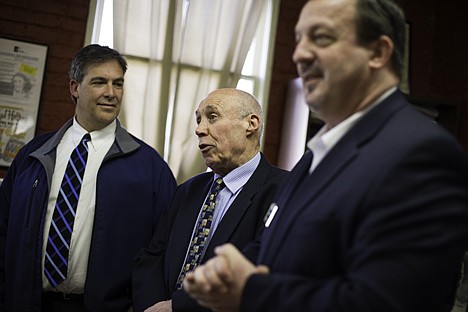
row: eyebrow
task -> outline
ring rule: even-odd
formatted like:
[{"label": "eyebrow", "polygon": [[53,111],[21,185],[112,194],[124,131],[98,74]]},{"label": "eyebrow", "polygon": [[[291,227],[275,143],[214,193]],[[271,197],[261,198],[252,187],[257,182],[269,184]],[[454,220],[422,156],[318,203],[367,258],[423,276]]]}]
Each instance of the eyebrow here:
[{"label": "eyebrow", "polygon": [[104,80],[106,81],[110,80],[114,82],[123,82],[124,80],[124,78],[123,77],[119,77],[115,79],[108,79],[104,77],[100,76],[95,76],[97,77],[93,77],[89,80],[92,82],[96,81],[100,81]]},{"label": "eyebrow", "polygon": [[212,105],[208,105],[205,107],[205,111],[214,111],[219,112],[219,108],[216,106]]}]

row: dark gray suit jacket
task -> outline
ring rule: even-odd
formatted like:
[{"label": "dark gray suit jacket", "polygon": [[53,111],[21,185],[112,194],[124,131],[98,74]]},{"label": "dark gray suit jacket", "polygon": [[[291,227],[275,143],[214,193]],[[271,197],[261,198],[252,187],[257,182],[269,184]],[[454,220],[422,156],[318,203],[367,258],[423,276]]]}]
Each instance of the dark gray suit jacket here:
[{"label": "dark gray suit jacket", "polygon": [[304,174],[309,168],[304,156],[290,173],[276,200],[279,209],[270,226],[264,230],[260,245],[258,263],[269,266],[271,274],[256,274],[248,280],[243,294],[241,311],[356,311],[363,312],[386,311],[450,311],[460,271],[460,261],[468,240],[468,167],[467,156],[453,137],[433,122],[411,108],[401,93],[397,91],[365,115],[330,151],[310,175]]},{"label": "dark gray suit jacket", "polygon": [[[169,210],[164,217],[158,227],[149,248],[143,250],[137,258],[137,263],[133,275],[133,289],[134,311],[141,311],[157,302],[172,299],[173,311],[208,311],[202,308],[183,291],[175,289],[176,282],[181,269],[192,233],[193,227],[197,219],[200,209],[213,180],[213,172],[197,175],[179,186],[176,192]],[[287,171],[271,166],[262,154],[259,165],[230,207],[223,218],[206,249],[202,264],[214,255],[214,247],[229,242],[241,249],[258,235],[263,228],[263,219],[274,197],[277,190],[286,176]]]}]

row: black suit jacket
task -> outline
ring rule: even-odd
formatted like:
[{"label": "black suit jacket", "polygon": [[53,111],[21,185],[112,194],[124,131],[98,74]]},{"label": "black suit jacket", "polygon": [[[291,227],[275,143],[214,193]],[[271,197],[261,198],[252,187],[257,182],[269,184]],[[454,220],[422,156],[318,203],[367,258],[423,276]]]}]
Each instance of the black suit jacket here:
[{"label": "black suit jacket", "polygon": [[[201,174],[187,181],[178,187],[170,208],[160,223],[149,247],[140,253],[133,275],[133,289],[134,311],[141,311],[157,302],[172,299],[173,311],[208,311],[201,307],[182,290],[175,290],[176,282],[185,258],[186,253],[199,212],[213,179],[213,172]],[[262,154],[261,160],[258,167],[229,208],[216,230],[209,244],[206,248],[202,264],[213,256],[215,247],[224,243],[229,242],[241,249],[256,237],[263,228],[263,219],[278,189],[286,175],[287,171],[271,166]]]},{"label": "black suit jacket", "polygon": [[467,245],[468,231],[468,167],[467,156],[453,137],[433,122],[411,108],[401,93],[395,92],[367,114],[334,146],[310,175],[299,178],[309,167],[304,157],[290,173],[276,201],[279,208],[271,224],[263,233],[258,263],[267,265],[272,273],[253,275],[248,281],[243,294],[241,311],[357,311],[364,312],[387,311],[449,311],[452,304],[459,275],[461,257]]}]

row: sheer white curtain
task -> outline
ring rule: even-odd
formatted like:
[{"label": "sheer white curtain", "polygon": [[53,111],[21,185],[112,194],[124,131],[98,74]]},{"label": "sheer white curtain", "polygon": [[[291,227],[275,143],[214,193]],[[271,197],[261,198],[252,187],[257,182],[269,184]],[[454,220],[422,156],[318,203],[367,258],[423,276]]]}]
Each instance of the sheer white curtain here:
[{"label": "sheer white curtain", "polygon": [[179,182],[184,181],[195,174],[206,170],[197,147],[197,139],[194,133],[195,125],[195,110],[200,100],[206,96],[210,91],[220,87],[235,87],[239,78],[260,17],[266,10],[268,0],[119,0],[114,2],[114,48],[126,56],[129,64],[129,69],[126,76],[124,102],[120,118],[129,130],[156,148],[165,157]]}]

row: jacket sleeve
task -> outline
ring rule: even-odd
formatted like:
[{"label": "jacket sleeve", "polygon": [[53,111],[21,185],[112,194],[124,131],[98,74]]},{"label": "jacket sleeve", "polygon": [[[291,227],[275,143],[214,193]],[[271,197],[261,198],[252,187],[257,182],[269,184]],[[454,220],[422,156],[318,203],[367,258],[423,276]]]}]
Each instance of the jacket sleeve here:
[{"label": "jacket sleeve", "polygon": [[0,186],[0,311],[5,311],[5,264],[6,244],[6,240],[8,223],[8,219],[10,207],[10,201],[12,182],[17,161],[15,160],[11,165],[8,171],[6,176]]},{"label": "jacket sleeve", "polygon": [[[166,287],[164,276],[164,261],[167,243],[172,226],[173,220],[172,214],[175,212],[174,201],[169,208],[162,212],[158,222],[152,239],[147,248],[140,250],[136,257],[136,264],[133,270],[132,279],[132,287],[133,307],[134,311],[142,311],[158,302],[170,299],[170,295]],[[177,190],[173,198],[177,198]]]},{"label": "jacket sleeve", "polygon": [[154,212],[154,229],[152,239],[147,247],[140,250],[135,257],[135,263],[132,274],[132,289],[133,311],[142,311],[157,302],[166,298],[167,294],[165,287],[163,276],[165,246],[167,237],[166,236],[169,230],[168,221],[168,216],[172,199],[177,187],[176,181],[168,165],[158,156],[155,163],[153,176],[155,180],[153,194]]},{"label": "jacket sleeve", "polygon": [[164,256],[161,255],[150,246],[149,248],[141,251],[137,257],[137,263],[134,269],[132,278],[133,296],[133,307],[134,311],[142,311],[147,308],[160,301],[168,299],[168,294],[165,286],[163,276],[164,278],[163,266]]}]

